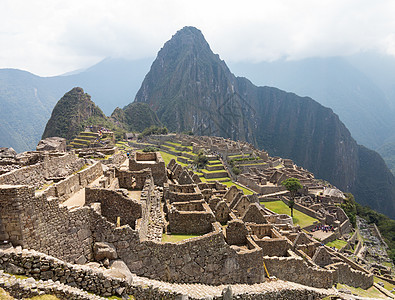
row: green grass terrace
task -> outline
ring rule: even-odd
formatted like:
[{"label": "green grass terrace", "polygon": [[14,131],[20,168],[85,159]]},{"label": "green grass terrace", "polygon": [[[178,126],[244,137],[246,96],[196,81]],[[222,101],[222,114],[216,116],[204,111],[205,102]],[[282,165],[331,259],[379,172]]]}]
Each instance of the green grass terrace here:
[{"label": "green grass terrace", "polygon": [[339,250],[345,246],[347,245],[347,241],[338,239],[336,240],[335,240],[326,244],[326,246],[330,247],[334,247]]},{"label": "green grass terrace", "polygon": [[167,242],[174,243],[188,239],[198,237],[202,235],[181,234],[162,234],[162,242]]},{"label": "green grass terrace", "polygon": [[[307,215],[295,209],[293,211],[293,221],[294,225],[300,225],[301,228],[311,225],[316,221],[318,221],[318,220]],[[280,201],[261,202],[265,207],[274,212],[280,214],[285,214],[290,215],[291,212],[289,207],[283,202],[279,200]]]}]

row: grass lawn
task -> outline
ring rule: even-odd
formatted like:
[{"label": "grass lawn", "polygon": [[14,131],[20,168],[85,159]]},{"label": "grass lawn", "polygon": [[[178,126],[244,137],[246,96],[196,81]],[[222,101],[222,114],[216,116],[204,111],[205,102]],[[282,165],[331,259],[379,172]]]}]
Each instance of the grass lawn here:
[{"label": "grass lawn", "polygon": [[208,164],[210,167],[223,166],[223,164],[219,163],[215,163],[217,164]]},{"label": "grass lawn", "polygon": [[384,283],[384,288],[388,290],[389,291],[391,291],[395,286],[395,285],[392,284],[387,282],[388,281],[382,280],[380,279],[375,276],[374,277],[374,282],[376,283],[380,282]]},{"label": "grass lawn", "polygon": [[184,240],[192,238],[202,236],[200,235],[189,235],[173,234],[169,235],[167,234],[163,234],[162,237],[162,242],[169,242],[173,243]]},{"label": "grass lawn", "polygon": [[[311,225],[316,221],[318,221],[318,220],[307,215],[295,209],[294,208],[293,215],[294,213],[293,220],[294,225],[300,225],[302,228]],[[273,211],[274,212],[280,214],[285,214],[290,215],[290,209],[284,202],[280,201],[271,201],[269,202],[261,202],[261,204],[264,204],[266,208]]]},{"label": "grass lawn", "polygon": [[383,265],[387,267],[393,268],[393,265],[389,262],[382,262]]},{"label": "grass lawn", "polygon": [[326,246],[331,247],[335,247],[335,248],[340,250],[340,249],[344,247],[347,243],[346,241],[337,239],[337,240],[327,243]]},{"label": "grass lawn", "polygon": [[222,165],[221,161],[219,160],[211,160],[213,161],[209,161],[208,164],[211,165]]},{"label": "grass lawn", "polygon": [[221,181],[221,180],[225,182],[230,181],[230,178],[228,177],[223,177],[219,178],[213,178],[205,180],[207,181]]},{"label": "grass lawn", "polygon": [[168,163],[172,160],[170,159],[175,159],[177,163],[181,165],[182,166],[187,166],[187,164],[177,161],[177,156],[170,154],[167,153],[162,151],[158,151],[160,152],[162,157],[164,161],[166,166],[168,165]]},{"label": "grass lawn", "polygon": [[202,172],[207,173],[215,174],[216,173],[223,173],[227,171],[223,170],[216,170],[210,171],[206,169],[202,169]]},{"label": "grass lawn", "polygon": [[353,294],[357,294],[359,296],[364,297],[368,297],[376,299],[378,298],[381,299],[389,299],[377,289],[373,286],[365,290],[361,288],[357,288],[342,284],[338,284],[337,287],[337,289],[344,288],[350,290]]}]

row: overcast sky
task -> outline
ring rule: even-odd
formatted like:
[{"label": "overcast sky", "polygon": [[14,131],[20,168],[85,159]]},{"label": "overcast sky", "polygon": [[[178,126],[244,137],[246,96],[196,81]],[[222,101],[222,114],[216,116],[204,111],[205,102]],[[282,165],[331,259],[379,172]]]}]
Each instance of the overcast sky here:
[{"label": "overcast sky", "polygon": [[395,1],[335,0],[310,0],[235,1],[137,0],[61,0],[0,0],[0,68],[19,68],[43,76],[57,75],[73,70],[90,66],[106,57],[123,57],[133,59],[155,56],[164,43],[178,30],[187,25],[195,26],[203,32],[213,51],[226,61],[252,61],[275,60],[281,58],[292,60],[315,56],[347,55],[362,51],[373,51],[395,55]]}]

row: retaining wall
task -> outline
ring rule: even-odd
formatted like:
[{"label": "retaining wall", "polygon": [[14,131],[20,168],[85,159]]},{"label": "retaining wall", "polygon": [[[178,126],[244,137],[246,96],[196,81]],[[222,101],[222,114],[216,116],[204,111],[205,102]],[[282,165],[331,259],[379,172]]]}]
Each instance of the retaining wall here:
[{"label": "retaining wall", "polygon": [[263,259],[270,276],[274,275],[275,276],[280,279],[294,282],[302,284],[319,288],[329,288],[333,285],[334,281],[334,271],[320,268],[314,268],[309,266],[302,258],[298,257],[273,257],[265,256]]},{"label": "retaining wall", "polygon": [[52,185],[46,190],[42,192],[48,196],[57,197],[62,204],[66,200],[72,195],[81,189],[85,187],[91,183],[103,174],[102,166],[100,162],[95,162],[94,164],[79,172],[70,176],[59,182]]},{"label": "retaining wall", "polygon": [[372,286],[374,282],[373,274],[367,274],[358,270],[352,269],[351,270],[350,266],[344,263],[337,263],[330,266],[335,270],[335,282],[337,282],[358,288],[366,289]]}]

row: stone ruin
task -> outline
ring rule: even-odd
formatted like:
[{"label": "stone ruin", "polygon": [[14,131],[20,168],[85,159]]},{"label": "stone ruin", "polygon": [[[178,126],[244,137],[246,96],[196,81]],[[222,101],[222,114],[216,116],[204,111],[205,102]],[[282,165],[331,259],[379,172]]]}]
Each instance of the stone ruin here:
[{"label": "stone ruin", "polygon": [[49,137],[39,142],[36,148],[37,151],[52,151],[65,152],[66,150],[66,140],[65,138],[55,137]]},{"label": "stone ruin", "polygon": [[[230,284],[256,284],[264,282],[269,276],[314,287],[329,288],[336,282],[348,284],[352,286],[366,288],[373,284],[373,275],[339,253],[320,244],[295,226],[289,216],[275,214],[261,205],[257,194],[247,196],[235,186],[229,187],[218,182],[201,182],[199,177],[173,160],[166,167],[159,152],[148,153],[134,152],[129,159],[118,153],[118,158],[104,164],[99,160],[78,157],[75,153],[34,152],[30,155],[37,158],[33,164],[20,164],[18,169],[0,175],[0,238],[3,243],[36,251],[55,257],[68,264],[93,265],[105,270],[122,263],[129,273],[157,280],[175,283],[196,283],[213,285]],[[39,278],[65,281],[89,291],[107,296],[131,292],[130,286],[115,280],[117,288],[124,286],[124,290],[108,289],[100,288],[100,284],[82,287],[77,280],[66,280],[62,274],[51,268],[35,273],[16,257],[11,262],[0,260],[0,268],[9,271],[19,268],[20,273]],[[163,235],[190,234],[196,237],[173,243],[161,241]],[[251,149],[246,143],[233,143],[226,149],[227,153],[240,149],[247,151]],[[221,150],[220,143],[211,142],[217,151]],[[126,275],[120,275],[123,281]]]}]

